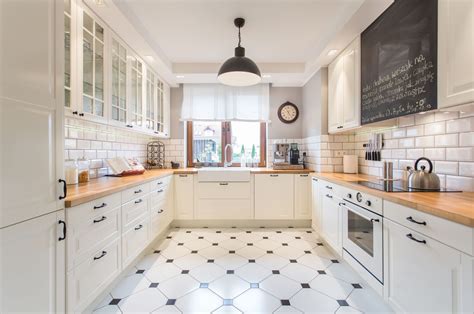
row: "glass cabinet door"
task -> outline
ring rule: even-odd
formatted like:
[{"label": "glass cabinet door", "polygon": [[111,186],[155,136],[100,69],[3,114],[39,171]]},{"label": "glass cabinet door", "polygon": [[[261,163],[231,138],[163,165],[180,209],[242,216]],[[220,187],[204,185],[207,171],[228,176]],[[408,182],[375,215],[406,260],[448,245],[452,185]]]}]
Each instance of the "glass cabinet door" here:
[{"label": "glass cabinet door", "polygon": [[71,0],[64,0],[64,59],[65,57],[64,64],[64,106],[70,109],[71,105],[71,50],[72,52],[71,45],[71,27],[72,23],[71,18]]},{"label": "glass cabinet door", "polygon": [[157,120],[156,124],[157,124],[156,130],[159,132],[163,132],[164,130],[164,124],[163,126],[164,118],[164,87],[163,82],[162,82],[158,80],[157,83],[157,98],[158,102],[157,103],[158,107],[157,112]]},{"label": "glass cabinet door", "polygon": [[112,92],[111,115],[112,120],[121,122],[126,124],[127,116],[127,96],[126,92],[127,72],[127,67],[126,69],[127,61],[127,53],[126,48],[113,38],[112,43]]},{"label": "glass cabinet door", "polygon": [[146,102],[146,122],[145,127],[150,130],[154,130],[155,126],[156,99],[157,100],[156,96],[155,75],[149,70],[147,70],[146,96],[147,97]]},{"label": "glass cabinet door", "polygon": [[104,28],[95,21],[90,15],[83,11],[83,20],[82,31],[83,35],[82,56],[82,79],[83,83],[82,90],[82,109],[84,113],[86,113],[102,117],[104,116]]},{"label": "glass cabinet door", "polygon": [[131,59],[131,104],[130,102],[131,110],[131,124],[134,126],[142,127],[143,123],[143,105],[142,101],[143,85],[143,64],[136,58],[132,56]]}]

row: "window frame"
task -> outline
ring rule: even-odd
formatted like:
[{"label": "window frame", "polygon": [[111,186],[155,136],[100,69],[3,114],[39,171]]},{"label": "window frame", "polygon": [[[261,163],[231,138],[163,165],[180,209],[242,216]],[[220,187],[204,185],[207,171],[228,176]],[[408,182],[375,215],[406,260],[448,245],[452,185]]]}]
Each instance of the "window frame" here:
[{"label": "window frame", "polygon": [[[193,160],[193,121],[186,121],[186,159],[188,167],[195,167],[195,164]],[[260,160],[257,167],[266,167],[266,163],[267,141],[266,137],[267,131],[267,123],[263,122],[260,122]],[[225,147],[227,144],[231,144],[232,139],[231,128],[230,129],[231,122],[221,122],[222,133],[221,138],[221,148],[222,150],[221,155],[223,159],[225,159]],[[241,166],[240,162],[233,162],[231,167],[239,167]],[[223,160],[217,164],[220,168],[224,166],[224,160]],[[226,156],[231,158],[233,156]]]}]

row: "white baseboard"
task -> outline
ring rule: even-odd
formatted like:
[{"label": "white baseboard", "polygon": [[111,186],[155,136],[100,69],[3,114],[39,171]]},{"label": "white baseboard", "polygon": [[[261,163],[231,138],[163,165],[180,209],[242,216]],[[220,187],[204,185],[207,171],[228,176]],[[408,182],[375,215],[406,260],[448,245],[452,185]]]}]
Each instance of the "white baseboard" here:
[{"label": "white baseboard", "polygon": [[251,219],[253,220],[196,220],[175,220],[171,223],[173,227],[186,227],[191,228],[214,227],[218,228],[243,227],[255,228],[264,227],[272,228],[275,227],[286,228],[288,227],[311,228],[311,220],[257,220]]}]

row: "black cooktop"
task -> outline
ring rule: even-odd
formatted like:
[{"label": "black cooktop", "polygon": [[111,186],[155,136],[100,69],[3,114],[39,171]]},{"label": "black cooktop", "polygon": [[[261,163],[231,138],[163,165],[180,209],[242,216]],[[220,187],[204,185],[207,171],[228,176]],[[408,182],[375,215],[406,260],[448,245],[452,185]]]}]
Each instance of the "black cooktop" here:
[{"label": "black cooktop", "polygon": [[462,192],[460,191],[452,190],[444,188],[436,189],[420,189],[410,188],[402,181],[381,181],[373,182],[375,181],[358,181],[352,182],[372,189],[388,192]]}]

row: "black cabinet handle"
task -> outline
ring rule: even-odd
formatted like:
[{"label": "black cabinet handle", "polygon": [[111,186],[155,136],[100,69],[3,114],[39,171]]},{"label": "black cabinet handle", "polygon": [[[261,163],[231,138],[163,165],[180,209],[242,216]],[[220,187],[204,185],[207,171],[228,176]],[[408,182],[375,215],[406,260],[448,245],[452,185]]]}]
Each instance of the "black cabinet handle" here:
[{"label": "black cabinet handle", "polygon": [[277,177],[280,175],[276,174],[270,174],[270,177]]},{"label": "black cabinet handle", "polygon": [[61,196],[59,196],[59,200],[62,200],[66,198],[67,196],[67,184],[65,180],[61,179],[59,179],[58,182],[63,184],[63,195]]},{"label": "black cabinet handle", "polygon": [[326,188],[332,190],[333,188],[334,187],[328,186],[326,186]]},{"label": "black cabinet handle", "polygon": [[161,189],[157,191],[157,193],[161,193],[165,190]]},{"label": "black cabinet handle", "polygon": [[78,115],[78,111],[73,111],[72,114],[74,115]]},{"label": "black cabinet handle", "polygon": [[84,113],[79,113],[79,116],[84,117]]},{"label": "black cabinet handle", "polygon": [[156,131],[154,131],[154,134],[160,134],[160,132]]},{"label": "black cabinet handle", "polygon": [[107,219],[107,217],[105,216],[103,216],[99,219],[93,220],[93,223],[98,223],[103,221]]},{"label": "black cabinet handle", "polygon": [[62,224],[63,226],[63,235],[57,239],[59,240],[57,241],[62,241],[66,239],[67,230],[66,223],[65,221],[61,220],[60,221],[59,219],[58,224]]},{"label": "black cabinet handle", "polygon": [[229,184],[226,182],[222,182],[218,184],[222,186],[226,186]]},{"label": "black cabinet handle", "polygon": [[97,205],[93,207],[94,210],[106,207],[108,205],[105,203],[100,204],[102,205]]},{"label": "black cabinet handle", "polygon": [[427,243],[426,240],[419,240],[413,237],[414,236],[410,233],[406,235],[408,238],[418,243],[426,244]]},{"label": "black cabinet handle", "polygon": [[139,230],[143,228],[143,225],[141,224],[137,227],[135,227],[136,232],[138,230]]},{"label": "black cabinet handle", "polygon": [[380,222],[380,220],[378,219],[372,219],[369,221],[374,222]]},{"label": "black cabinet handle", "polygon": [[413,223],[421,225],[425,225],[426,227],[427,223],[424,221],[417,221],[412,218],[412,216],[408,216],[410,217],[405,218],[409,221]]},{"label": "black cabinet handle", "polygon": [[107,251],[102,251],[101,255],[97,257],[92,258],[95,260],[98,260],[104,257],[107,253]]},{"label": "black cabinet handle", "polygon": [[142,190],[140,189],[133,192],[136,194],[138,194],[142,192]]},{"label": "black cabinet handle", "polygon": [[327,197],[332,199],[334,197],[328,194],[326,194],[326,198]]},{"label": "black cabinet handle", "polygon": [[185,174],[180,174],[179,177],[186,177],[189,175]]},{"label": "black cabinet handle", "polygon": [[313,181],[318,182],[318,179],[316,178],[312,178]]},{"label": "black cabinet handle", "polygon": [[133,203],[138,204],[144,201],[141,199],[139,199],[137,200]]},{"label": "black cabinet handle", "polygon": [[131,128],[133,128],[133,125],[128,125],[130,124],[126,125],[126,127]]},{"label": "black cabinet handle", "polygon": [[161,209],[157,212],[158,214],[163,213],[163,211],[165,210]]},{"label": "black cabinet handle", "polygon": [[162,185],[163,183],[164,182],[161,181],[157,182],[157,185]]},{"label": "black cabinet handle", "polygon": [[342,126],[338,126],[337,129],[342,129],[344,127]]},{"label": "black cabinet handle", "polygon": [[[341,203],[340,201],[339,206],[346,206],[346,203],[342,202]],[[328,197],[329,197],[329,196],[328,195]],[[332,198],[332,197],[331,196],[331,198]]]}]

